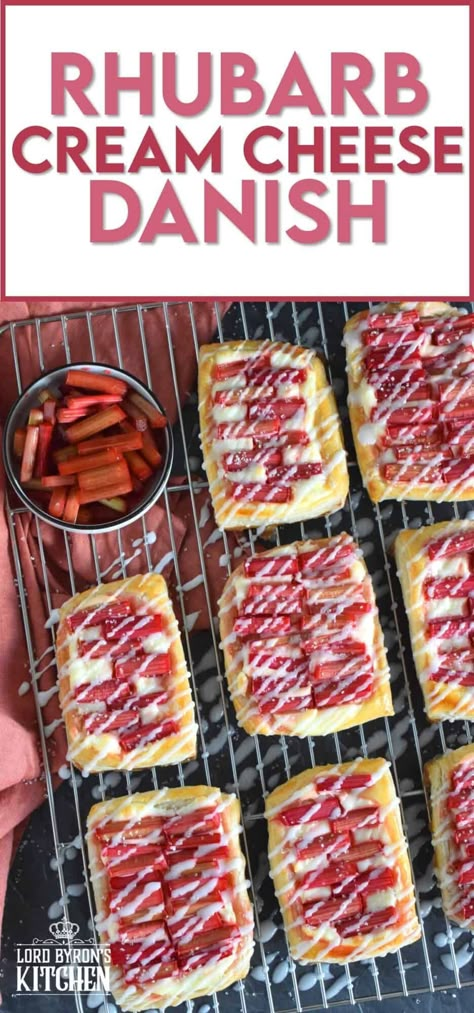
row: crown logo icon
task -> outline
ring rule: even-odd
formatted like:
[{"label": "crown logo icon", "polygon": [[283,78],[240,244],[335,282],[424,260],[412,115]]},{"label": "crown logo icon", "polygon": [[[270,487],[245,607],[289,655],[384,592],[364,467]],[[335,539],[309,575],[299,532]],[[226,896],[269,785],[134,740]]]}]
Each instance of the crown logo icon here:
[{"label": "crown logo icon", "polygon": [[70,922],[66,918],[57,922],[50,924],[49,929],[54,939],[60,942],[69,942],[76,936],[79,931],[79,924]]}]

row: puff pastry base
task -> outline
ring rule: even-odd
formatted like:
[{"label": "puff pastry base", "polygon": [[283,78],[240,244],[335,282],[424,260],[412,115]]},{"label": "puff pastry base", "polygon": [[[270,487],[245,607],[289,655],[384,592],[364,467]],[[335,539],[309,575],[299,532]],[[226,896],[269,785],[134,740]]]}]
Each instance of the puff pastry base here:
[{"label": "puff pastry base", "polygon": [[[178,628],[164,579],[158,574],[146,574],[101,585],[74,596],[61,608],[56,643],[56,653],[59,678],[59,698],[65,722],[69,748],[68,757],[81,770],[94,773],[117,768],[128,770],[181,762],[196,755],[196,727],[188,673]],[[87,628],[71,631],[69,621],[73,614],[83,610],[94,611],[130,599],[145,614],[160,614],[163,630],[154,640],[157,653],[167,652],[169,662],[169,672],[164,683],[162,675],[155,679],[143,676],[135,684],[133,675],[130,682],[144,695],[165,688],[169,698],[161,705],[150,705],[141,713],[140,725],[172,722],[165,727],[177,729],[153,741],[153,729],[149,734],[151,741],[140,741],[135,748],[126,750],[122,748],[119,736],[121,730],[96,733],[87,730],[88,712],[93,707],[106,709],[107,701],[91,704],[78,703],[75,693],[97,686],[102,680],[114,678],[114,661],[109,654],[95,659],[79,656],[79,640],[88,635]],[[130,634],[125,633],[122,641],[124,657],[130,659]],[[154,646],[150,635],[147,646]],[[132,703],[139,702],[140,697],[136,696]]]},{"label": "puff pastry base", "polygon": [[[362,554],[350,537],[344,534],[333,538],[298,542],[260,553],[240,565],[227,580],[219,604],[220,635],[224,654],[226,675],[238,722],[248,734],[305,736],[327,734],[393,713],[389,671],[373,589]],[[351,602],[364,613],[343,621],[342,610],[346,604],[350,611]],[[277,624],[291,623],[288,633],[277,636]],[[247,634],[237,633],[238,623],[248,624]]]},{"label": "puff pastry base", "polygon": [[[384,955],[419,939],[421,932],[416,913],[411,871],[399,813],[399,807],[388,763],[381,759],[357,759],[350,763],[318,767],[304,772],[273,791],[266,799],[266,813],[269,829],[269,850],[271,874],[280,905],[292,957],[303,964],[324,961],[339,963]],[[344,835],[332,829],[338,822],[325,818],[320,822],[312,822],[310,813],[299,827],[284,824],[282,814],[291,806],[313,807],[313,821],[320,805],[327,805],[327,798],[335,800],[336,814],[342,803],[343,811],[353,813],[355,807],[377,807],[381,822],[372,825],[372,829],[349,830],[350,841],[342,844],[335,839]],[[350,889],[345,872],[342,882],[337,872],[344,850],[355,847],[358,839],[369,844],[380,841],[384,847],[368,859],[354,864],[349,877],[368,872],[369,898],[359,882],[355,891]],[[335,870],[332,887],[305,889],[317,876]],[[304,837],[304,844],[320,854],[302,860],[297,858],[298,838],[296,830]],[[372,894],[373,876],[388,877],[393,886]],[[324,920],[317,906],[336,900],[329,920]],[[344,791],[353,776],[369,782],[368,786]],[[356,914],[358,890],[363,899],[363,911]],[[370,826],[365,816],[360,825]],[[314,831],[307,833],[311,821]],[[308,924],[308,916],[316,924]]]},{"label": "puff pastry base", "polygon": [[[340,424],[333,392],[328,385],[322,363],[311,350],[286,343],[248,340],[201,346],[199,361],[199,407],[202,448],[217,525],[223,529],[261,527],[303,520],[335,511],[342,506],[348,493],[348,474]],[[276,497],[276,481],[261,462],[231,473],[223,467],[224,454],[253,451],[258,445],[253,438],[236,437],[232,425],[247,418],[248,405],[242,396],[242,391],[253,393],[252,411],[262,395],[274,404],[266,407],[262,419],[271,419],[274,405],[300,398],[306,402],[304,411],[282,419],[280,433],[260,444],[262,449],[282,450],[280,465],[290,468],[300,463],[308,465],[320,463],[321,473],[300,481],[291,481],[291,497],[287,502],[269,501],[254,501],[234,497],[234,489],[248,483],[261,483],[267,488],[271,486]],[[267,362],[270,370],[285,371],[291,380],[291,371],[306,370],[305,379],[298,383],[282,382],[270,388],[268,380],[259,382],[258,376],[246,380],[244,372],[221,381],[215,380],[215,369],[231,368],[237,362],[255,363],[257,359]],[[223,389],[236,394],[237,404],[218,406],[214,405],[214,395]],[[287,446],[288,433],[306,433],[308,444]],[[229,439],[217,439],[218,425],[229,422]]]},{"label": "puff pastry base", "polygon": [[[454,520],[398,533],[395,543],[395,557],[410,629],[410,635],[416,671],[423,693],[427,717],[432,722],[444,719],[474,719],[474,684],[463,686],[461,680],[473,676],[474,658],[470,659],[471,647],[468,591],[462,596],[463,580],[470,580],[472,556],[470,552],[455,552],[430,559],[429,547],[437,544],[456,547],[456,538],[466,537],[474,550],[474,522]],[[433,582],[453,582],[458,597],[451,597],[447,594],[432,599],[426,596],[426,588],[443,588]],[[430,635],[429,621],[439,627],[438,635]],[[437,672],[449,670],[449,678],[442,682]],[[456,618],[460,613],[464,620],[457,633]],[[454,672],[459,672],[460,683],[453,681]],[[471,630],[474,634],[474,616]]]},{"label": "puff pastry base", "polygon": [[472,888],[467,883],[463,888],[458,881],[456,865],[463,862],[472,864],[474,849],[474,802],[470,803],[470,830],[463,829],[464,843],[456,841],[455,809],[448,806],[448,802],[453,790],[453,776],[458,778],[458,787],[462,790],[466,790],[474,801],[474,747],[472,744],[449,752],[445,755],[437,758],[425,765],[424,773],[429,792],[432,838],[434,850],[434,867],[441,892],[443,909],[447,917],[464,928],[474,931],[474,902],[467,897]]},{"label": "puff pastry base", "polygon": [[[388,499],[431,501],[437,502],[467,500],[474,498],[474,471],[456,476],[456,470],[449,470],[450,480],[441,480],[441,468],[461,462],[466,439],[471,440],[468,453],[474,452],[474,418],[471,424],[471,430],[454,439],[450,432],[439,437],[443,445],[439,455],[430,453],[433,449],[431,436],[423,433],[421,424],[419,440],[415,443],[412,430],[414,424],[408,421],[400,438],[401,458],[383,444],[386,428],[387,410],[394,408],[411,409],[432,395],[420,389],[420,402],[409,400],[404,382],[410,387],[415,383],[410,377],[410,368],[421,367],[416,383],[434,382],[430,388],[436,400],[438,381],[446,384],[459,379],[457,362],[472,362],[472,349],[464,344],[455,362],[452,357],[455,346],[447,343],[436,345],[437,338],[430,338],[429,332],[422,342],[422,358],[416,362],[406,361],[407,344],[389,352],[390,359],[373,367],[377,380],[372,384],[368,382],[364,356],[373,346],[364,346],[363,333],[369,326],[368,319],[378,313],[398,314],[415,310],[422,319],[443,321],[459,317],[459,311],[444,302],[420,302],[416,303],[388,303],[356,314],[347,321],[344,330],[349,390],[348,406],[357,457],[364,484],[373,503]],[[460,398],[472,398],[470,392],[464,393],[448,394],[449,401],[442,400],[438,425],[435,414],[432,429],[445,430],[450,407],[455,407]],[[399,388],[388,388],[387,401],[381,401],[380,389],[383,375],[394,369],[400,370]],[[384,471],[385,465],[406,466],[406,479],[387,478]],[[440,355],[440,371],[423,375],[427,362]],[[452,460],[448,458],[456,440],[464,440]],[[382,422],[372,420],[372,411],[382,410]],[[419,461],[423,461],[423,481],[417,471]],[[407,456],[407,448],[411,445],[416,456]],[[419,450],[427,447],[426,460]],[[470,327],[474,343],[474,323]],[[448,459],[443,455],[446,444]]]},{"label": "puff pastry base", "polygon": [[[117,916],[110,915],[107,884],[108,875],[101,857],[101,842],[96,833],[110,821],[127,822],[125,833],[118,831],[112,839],[114,844],[122,843],[144,819],[194,815],[198,818],[199,810],[215,807],[219,813],[222,835],[228,850],[226,858],[220,858],[216,875],[228,877],[227,902],[213,905],[230,916],[240,932],[229,954],[218,959],[217,942],[208,960],[195,969],[182,969],[177,975],[153,979],[153,964],[148,956],[135,958],[135,964],[146,969],[146,981],[127,982],[125,976],[131,965],[120,966],[112,962],[110,977],[113,996],[124,1011],[137,1011],[178,1005],[182,1002],[223,989],[247,975],[253,948],[253,911],[248,898],[244,859],[239,845],[240,806],[235,796],[222,794],[218,789],[198,786],[186,788],[163,789],[110,800],[94,806],[90,811],[87,823],[87,841],[90,870],[97,911],[96,921],[101,943],[112,946],[120,942],[121,932]],[[199,915],[195,912],[191,919],[194,936],[199,938]],[[153,944],[143,933],[139,941],[145,951]],[[155,830],[148,838],[141,833],[139,843],[157,839]],[[191,848],[193,842],[193,832],[188,830]],[[211,906],[204,909],[208,915]],[[192,899],[199,895],[198,889]]]}]

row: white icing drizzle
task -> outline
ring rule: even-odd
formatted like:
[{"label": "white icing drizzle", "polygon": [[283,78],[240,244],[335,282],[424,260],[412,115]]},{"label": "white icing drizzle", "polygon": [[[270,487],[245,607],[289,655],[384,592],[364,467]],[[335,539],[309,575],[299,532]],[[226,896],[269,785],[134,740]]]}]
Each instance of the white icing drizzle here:
[{"label": "white icing drizzle", "polygon": [[[414,893],[411,881],[402,886],[401,864],[407,853],[398,815],[399,801],[393,792],[389,793],[389,801],[383,806],[377,796],[379,780],[390,777],[388,764],[383,761],[367,770],[368,762],[358,757],[351,763],[315,769],[313,778],[287,796],[278,789],[267,799],[266,813],[274,846],[269,853],[272,879],[283,876],[283,887],[277,892],[282,908],[286,929],[297,933],[297,941],[291,940],[292,956],[303,963],[314,961],[314,946],[317,946],[317,960],[335,959],[337,947],[349,944],[351,948],[349,959],[360,959],[377,949],[389,952],[402,928],[407,942],[417,936],[418,928],[413,899]],[[356,824],[359,828],[372,822],[371,831],[350,829],[348,841],[321,847],[321,852],[300,860],[297,855],[324,834],[337,834],[337,822],[331,827],[332,819],[359,810],[368,811]],[[365,859],[355,860],[345,868],[344,853],[363,841],[377,842],[381,847]],[[322,801],[332,798],[340,810],[329,816],[329,823],[311,822],[311,815]],[[282,818],[286,812],[308,802],[314,804],[305,817],[292,825],[285,825]],[[337,911],[313,926],[307,919],[317,914],[319,905],[335,900]],[[311,877],[324,875],[335,868],[343,874],[330,886],[311,887]],[[349,777],[365,775],[367,783],[358,787],[350,785]],[[370,888],[370,881],[378,877],[387,878],[388,886]],[[363,933],[342,931],[344,920],[361,928]],[[399,826],[400,834],[393,838],[393,817]],[[324,779],[337,778],[332,787],[324,787]],[[380,916],[380,924],[372,923],[371,919],[386,911],[386,917]]]},{"label": "white icing drizzle", "polygon": [[310,734],[316,713],[321,723],[321,734],[357,722],[361,707],[389,681],[386,657],[376,638],[377,611],[372,586],[361,554],[348,534],[328,539],[308,541],[280,547],[260,554],[238,568],[227,583],[219,607],[227,674],[239,724],[267,733]]},{"label": "white icing drizzle", "polygon": [[[474,930],[474,857],[470,858],[466,848],[474,849],[474,826],[466,837],[466,841],[457,843],[455,837],[456,826],[455,819],[455,809],[449,807],[448,802],[452,800],[455,789],[454,777],[465,778],[467,793],[471,795],[471,801],[466,800],[466,827],[474,806],[474,746],[447,753],[449,760],[459,754],[459,761],[456,765],[446,764],[446,758],[438,762],[440,772],[436,788],[434,778],[430,776],[431,807],[437,818],[433,821],[433,846],[437,857],[436,871],[443,899],[443,906],[447,915],[461,926],[468,929]],[[458,867],[461,863],[466,874],[473,882],[460,883]],[[465,909],[470,907],[470,913]]]},{"label": "white icing drizzle", "polygon": [[[134,953],[129,955],[124,968],[112,963],[111,972],[112,991],[119,990],[121,1004],[132,1011],[145,1004],[165,1006],[172,1000],[174,1004],[200,993],[208,981],[210,990],[219,986],[215,973],[223,980],[234,964],[237,952],[243,949],[249,960],[253,947],[253,916],[247,897],[244,859],[237,842],[240,826],[226,832],[228,808],[235,804],[235,795],[222,795],[217,789],[197,789],[195,794],[188,789],[162,790],[119,799],[95,806],[89,819],[89,847],[91,858],[91,876],[98,905],[97,926],[102,940],[111,943],[123,941],[129,926],[143,926]],[[171,862],[176,852],[169,851],[173,839],[162,833],[169,820],[193,816],[193,822],[179,834],[185,848],[188,837],[192,857],[157,871],[153,882],[142,882],[151,870],[144,868],[118,891],[114,890],[112,906],[106,902],[108,876],[117,878],[117,870],[125,860],[152,845]],[[209,949],[177,958],[169,936],[181,947],[201,938],[210,920],[210,925],[221,924],[237,934],[209,945]],[[166,909],[156,900],[162,883],[173,893],[175,910]],[[120,854],[115,858],[105,853],[106,867],[100,857],[100,849],[127,846],[127,855]],[[219,840],[212,844],[196,846],[198,835],[204,833],[218,834]],[[160,975],[160,964],[171,960],[180,962],[175,973]],[[200,870],[195,863],[212,857],[219,850],[212,867]],[[140,981],[126,981],[125,974],[135,968],[139,969]],[[166,940],[166,950],[158,953],[152,948]],[[212,892],[218,886],[221,893],[219,901],[212,899]],[[159,820],[160,826],[148,828],[145,821]],[[206,829],[207,812],[212,814],[212,821]],[[186,874],[192,877],[186,885]]]},{"label": "white icing drizzle", "polygon": [[[206,354],[212,358],[214,379],[204,401],[200,406],[206,450],[205,459],[217,465],[217,477],[210,481],[210,491],[218,515],[220,506],[231,512],[225,524],[230,527],[242,508],[252,504],[256,514],[264,503],[291,504],[292,517],[300,510],[305,517],[305,504],[315,485],[320,487],[321,502],[329,508],[334,497],[331,477],[335,468],[345,464],[345,453],[342,448],[334,452],[334,436],[338,434],[340,425],[337,411],[324,419],[319,410],[332,390],[326,386],[317,389],[314,371],[310,368],[316,358],[311,350],[281,342],[262,341],[250,351],[247,343],[213,346]],[[229,456],[240,453],[249,453],[238,470],[231,466]],[[227,370],[232,371],[239,362],[251,369],[247,377],[242,368],[236,375],[222,376]],[[292,442],[292,433],[302,434],[301,441],[295,436],[296,443]],[[308,476],[302,477],[300,470],[306,464]],[[256,451],[259,455],[254,462],[251,458]],[[263,487],[260,499],[257,486]],[[268,403],[268,409],[261,403],[262,399]],[[308,471],[312,464],[314,473]]]},{"label": "white icing drizzle", "polygon": [[362,415],[357,424],[357,434],[360,445],[374,448],[374,452],[364,463],[364,484],[381,479],[385,484],[382,498],[453,500],[468,496],[474,484],[474,316],[437,304],[423,304],[419,307],[401,304],[389,307],[385,324],[384,310],[362,317],[344,336],[350,381],[349,405]]},{"label": "white icing drizzle", "polygon": [[[186,664],[179,648],[179,630],[165,589],[150,596],[150,577],[144,576],[129,579],[95,589],[85,596],[75,610],[66,610],[62,618],[65,633],[64,646],[68,659],[59,672],[60,680],[69,679],[69,689],[62,699],[63,714],[72,713],[82,731],[69,741],[68,759],[74,761],[79,758],[85,774],[108,768],[111,758],[115,767],[129,769],[157,761],[153,756],[157,743],[166,738],[166,763],[175,762],[194,752],[196,728],[189,682],[178,692],[177,682],[187,676]],[[94,617],[104,610],[121,604],[126,603],[131,606],[132,616],[116,619],[115,639],[110,641],[103,637],[101,624],[94,624]],[[146,675],[149,657],[168,666],[168,672]],[[146,635],[147,624],[155,615],[161,618],[161,632]],[[115,661],[128,666],[129,674],[125,678],[116,677],[114,667]],[[89,763],[83,763],[84,737],[94,750]],[[74,628],[69,627],[68,619],[84,611],[85,620]],[[121,736],[133,734],[133,744],[122,749]],[[91,693],[94,699],[81,701],[81,694]],[[93,657],[96,648],[105,650],[103,656]],[[100,687],[111,688],[102,700]],[[112,727],[119,714],[120,727]],[[136,660],[137,651],[144,656],[142,661]],[[157,733],[157,726],[162,726],[165,734]],[[80,645],[90,654],[80,654]],[[133,634],[128,626],[133,620]]]}]

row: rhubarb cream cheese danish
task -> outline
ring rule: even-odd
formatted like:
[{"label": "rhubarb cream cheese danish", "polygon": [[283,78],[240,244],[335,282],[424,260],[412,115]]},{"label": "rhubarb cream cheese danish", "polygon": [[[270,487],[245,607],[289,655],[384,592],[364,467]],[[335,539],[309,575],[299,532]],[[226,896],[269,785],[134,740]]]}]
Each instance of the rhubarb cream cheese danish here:
[{"label": "rhubarb cream cheese danish", "polygon": [[429,787],[432,836],[435,858],[435,869],[441,892],[444,911],[448,918],[467,929],[474,930],[474,745],[469,745],[449,752],[425,765],[425,778]]},{"label": "rhubarb cream cheese danish", "polygon": [[466,314],[443,302],[389,304],[357,314],[346,323],[344,341],[346,348],[349,385],[349,410],[357,456],[365,485],[373,502],[391,498],[442,501],[468,500],[474,497],[474,314]]},{"label": "rhubarb cream cheese danish", "polygon": [[164,579],[155,573],[101,585],[75,596],[61,608],[56,648],[59,677],[59,696],[66,727],[69,747],[68,757],[80,769],[93,773],[113,768],[132,769],[180,762],[196,755],[196,728],[188,674],[178,629]]},{"label": "rhubarb cream cheese danish", "polygon": [[395,544],[396,561],[409,623],[414,662],[424,696],[426,713],[431,722],[446,719],[474,719],[474,522],[456,520],[437,524],[416,530],[408,530],[398,533]]},{"label": "rhubarb cream cheese danish", "polygon": [[303,963],[319,961],[340,963],[385,955],[420,938],[420,926],[416,915],[412,877],[399,812],[399,804],[387,761],[380,759],[357,759],[350,763],[313,768],[300,774],[273,791],[266,799],[266,813],[269,829],[269,853],[271,874],[281,909],[292,958]]},{"label": "rhubarb cream cheese danish", "polygon": [[331,538],[299,542],[260,553],[246,560],[228,577],[219,605],[220,629],[228,683],[239,724],[250,734],[284,734],[304,736],[326,734],[393,713],[389,673],[374,593],[361,551],[347,534]]},{"label": "rhubarb cream cheese danish", "polygon": [[251,527],[298,521],[335,511],[343,505],[348,492],[348,476],[340,423],[332,389],[328,386],[323,365],[312,350],[280,342],[260,341],[232,341],[201,347],[199,367],[199,404],[202,447],[217,524],[222,529]]},{"label": "rhubarb cream cheese danish", "polygon": [[96,921],[101,943],[110,948],[111,993],[124,1012],[171,1006],[227,987],[247,974],[253,947],[253,912],[248,898],[244,859],[239,845],[240,809],[237,799],[214,788],[192,786],[188,788],[164,789],[106,801],[94,806],[89,813],[87,843],[97,912]]}]

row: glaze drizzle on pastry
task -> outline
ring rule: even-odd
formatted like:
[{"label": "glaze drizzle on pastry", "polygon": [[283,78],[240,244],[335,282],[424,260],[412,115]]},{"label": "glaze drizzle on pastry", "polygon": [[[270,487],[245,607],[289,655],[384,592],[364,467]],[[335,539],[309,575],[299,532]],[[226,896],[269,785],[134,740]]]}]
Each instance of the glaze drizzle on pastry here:
[{"label": "glaze drizzle on pastry", "polygon": [[[200,357],[200,411],[204,455],[218,522],[225,527],[236,526],[241,514],[259,517],[259,507],[281,506],[278,519],[285,519],[285,508],[290,519],[314,515],[306,506],[309,496],[315,507],[320,497],[323,507],[319,512],[334,508],[333,499],[345,499],[346,490],[332,488],[346,472],[340,433],[340,425],[332,391],[327,385],[322,365],[311,350],[279,342],[234,342],[204,347]],[[270,521],[272,511],[265,514]],[[220,523],[225,512],[225,523]]]},{"label": "glaze drizzle on pastry", "polygon": [[[332,538],[297,543],[251,557],[229,579],[220,602],[220,619],[227,674],[239,722],[249,731],[267,734],[278,732],[303,735],[311,734],[315,720],[319,733],[363,721],[361,707],[365,701],[375,700],[376,714],[391,712],[387,668],[372,585],[360,552],[351,538],[344,534]],[[378,691],[382,691],[382,701],[375,698]]]},{"label": "glaze drizzle on pastry", "polygon": [[108,764],[133,769],[159,760],[150,753],[161,741],[168,752],[163,762],[175,762],[192,754],[195,729],[189,685],[177,626],[162,578],[149,575],[102,586],[80,596],[78,607],[66,610],[59,632],[61,705],[66,719],[71,716],[75,734],[69,744],[69,758],[79,763],[86,743],[93,747],[92,760],[80,767],[93,771],[108,768]]},{"label": "glaze drizzle on pastry", "polygon": [[215,974],[231,981],[240,975],[229,975],[239,954],[251,957],[253,920],[247,896],[243,860],[238,843],[238,821],[229,822],[230,811],[236,806],[235,797],[224,795],[215,789],[196,788],[194,798],[192,789],[180,789],[142,794],[93,807],[89,821],[89,851],[94,857],[91,866],[94,889],[101,899],[97,924],[101,939],[109,944],[113,973],[112,988],[121,988],[120,1004],[126,1009],[147,1008],[166,998],[166,1004],[174,1005],[194,995],[206,993],[206,984],[216,987]]},{"label": "glaze drizzle on pastry", "polygon": [[412,634],[412,643],[418,674],[425,698],[427,713],[432,719],[447,718],[474,718],[474,524],[468,521],[453,521],[439,524],[412,532],[401,532],[396,541],[397,560]]},{"label": "glaze drizzle on pastry", "polygon": [[464,314],[445,304],[434,304],[435,311],[429,316],[429,304],[412,304],[412,308],[401,308],[393,312],[378,311],[360,315],[355,327],[347,324],[344,341],[347,349],[350,386],[349,406],[360,464],[369,491],[375,500],[390,498],[450,501],[474,496],[474,314]]},{"label": "glaze drizzle on pastry", "polygon": [[444,757],[431,761],[425,768],[430,788],[433,844],[435,851],[435,867],[441,890],[444,910],[448,917],[465,928],[474,929],[474,747],[470,745],[449,753]]},{"label": "glaze drizzle on pastry", "polygon": [[[368,955],[373,947],[379,952],[390,950],[402,930],[407,932],[407,941],[418,931],[413,905],[413,887],[406,871],[406,846],[398,825],[398,800],[393,791],[388,766],[384,761],[357,761],[332,768],[318,768],[289,782],[288,791],[276,790],[267,801],[267,814],[272,830],[271,869],[278,897],[282,905],[293,956],[299,961],[343,959],[345,953],[353,959]],[[385,778],[385,792],[381,790]]]}]

